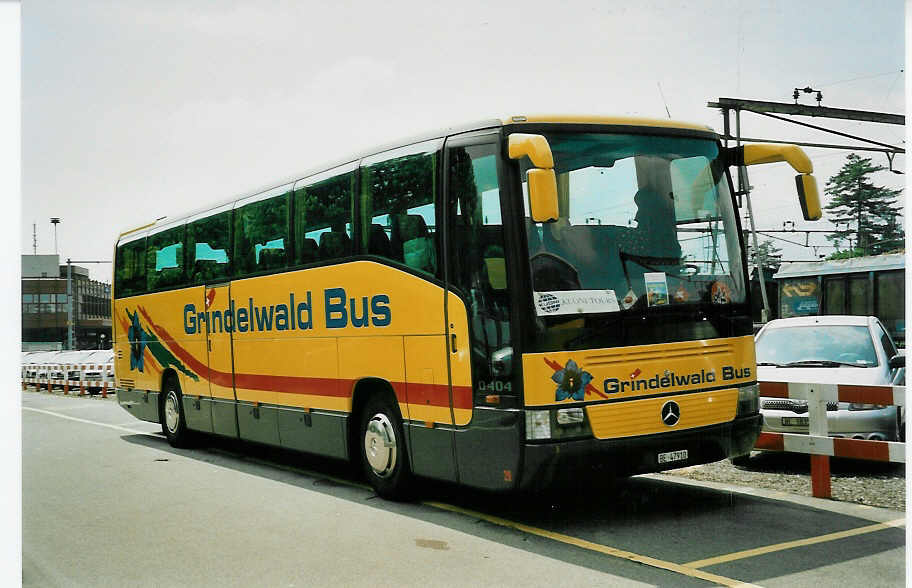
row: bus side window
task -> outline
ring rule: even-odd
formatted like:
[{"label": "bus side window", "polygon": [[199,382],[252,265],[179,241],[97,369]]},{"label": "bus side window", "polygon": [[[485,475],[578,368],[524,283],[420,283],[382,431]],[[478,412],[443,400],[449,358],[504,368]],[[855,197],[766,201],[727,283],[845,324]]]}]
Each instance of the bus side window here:
[{"label": "bus side window", "polygon": [[146,238],[141,238],[118,246],[116,254],[115,267],[115,294],[117,298],[143,293],[146,289],[145,265],[146,261],[145,256]]},{"label": "bus side window", "polygon": [[361,169],[361,205],[366,227],[361,249],[366,253],[398,262],[418,271],[432,275],[438,274],[437,253],[438,249],[436,225],[436,179],[439,157],[439,141],[434,140],[383,153],[364,160]]},{"label": "bus side window", "polygon": [[277,189],[278,195],[258,200],[254,197],[252,202],[243,204],[235,210],[234,241],[234,275],[244,275],[270,270],[281,270],[287,266],[288,220],[288,190]]},{"label": "bus side window", "polygon": [[296,183],[293,194],[295,248],[294,257],[294,264],[306,264],[318,261],[333,261],[350,257],[353,253],[351,211],[354,177],[354,165],[346,165],[313,178],[306,178]]},{"label": "bus side window", "polygon": [[146,260],[147,289],[151,291],[163,288],[183,286],[185,282],[185,274],[184,239],[186,232],[185,224],[177,227],[152,234],[147,237]]},{"label": "bus side window", "polygon": [[229,210],[218,214],[191,222],[187,228],[187,246],[189,259],[188,263],[189,283],[194,284],[212,283],[229,278],[229,267],[230,229],[231,211]]}]

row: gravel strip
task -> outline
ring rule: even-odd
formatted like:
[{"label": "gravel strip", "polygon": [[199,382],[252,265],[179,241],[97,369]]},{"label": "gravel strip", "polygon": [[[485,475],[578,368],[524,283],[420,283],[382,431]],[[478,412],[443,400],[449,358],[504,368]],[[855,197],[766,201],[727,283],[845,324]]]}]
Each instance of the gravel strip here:
[{"label": "gravel strip", "polygon": [[[810,460],[808,455],[767,452],[754,452],[747,467],[734,466],[728,460],[704,465],[670,470],[665,473],[692,479],[775,490],[805,496],[811,496]],[[848,502],[905,511],[905,463],[887,463],[831,458],[831,491],[833,500]]]}]

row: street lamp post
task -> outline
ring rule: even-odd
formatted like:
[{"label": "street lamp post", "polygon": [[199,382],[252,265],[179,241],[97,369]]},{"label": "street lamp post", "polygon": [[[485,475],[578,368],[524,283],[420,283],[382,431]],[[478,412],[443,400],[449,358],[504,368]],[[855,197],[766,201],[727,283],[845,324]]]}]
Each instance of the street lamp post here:
[{"label": "street lamp post", "polygon": [[55,254],[59,254],[58,248],[57,237],[57,226],[62,220],[58,217],[51,217],[50,220],[51,224],[54,226],[55,248]]}]

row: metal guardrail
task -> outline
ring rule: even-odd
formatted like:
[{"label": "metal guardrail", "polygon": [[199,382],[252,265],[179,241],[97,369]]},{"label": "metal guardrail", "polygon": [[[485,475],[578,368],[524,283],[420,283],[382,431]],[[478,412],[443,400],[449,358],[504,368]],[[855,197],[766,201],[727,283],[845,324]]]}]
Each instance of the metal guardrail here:
[{"label": "metal guardrail", "polygon": [[50,393],[54,387],[62,388],[64,394],[69,394],[72,389],[75,395],[78,388],[78,395],[84,395],[96,388],[106,399],[108,390],[114,389],[114,373],[113,362],[108,363],[64,364],[55,363],[41,364],[25,364],[21,366],[21,380],[23,389],[27,389],[31,384],[37,390],[46,389]]},{"label": "metal guardrail", "polygon": [[905,463],[905,443],[833,437],[828,435],[827,404],[834,402],[905,406],[905,386],[795,383],[777,382],[759,382],[761,397],[807,400],[809,421],[808,434],[790,433],[761,433],[755,445],[755,449],[810,454],[811,460],[812,496],[827,498],[831,497],[829,457],[843,457],[857,459]]}]

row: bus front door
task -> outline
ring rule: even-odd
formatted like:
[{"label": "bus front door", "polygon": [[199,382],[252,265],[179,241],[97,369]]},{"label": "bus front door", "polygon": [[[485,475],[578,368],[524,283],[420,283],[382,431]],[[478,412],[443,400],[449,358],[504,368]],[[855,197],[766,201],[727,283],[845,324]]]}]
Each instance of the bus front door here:
[{"label": "bus front door", "polygon": [[[445,155],[447,175],[446,236],[447,266],[447,333],[451,398],[455,429],[455,445],[459,482],[498,490],[512,486],[517,473],[519,445],[515,410],[502,410],[512,393],[511,374],[497,367],[510,361],[512,355],[510,294],[507,277],[499,176],[499,147],[497,133],[477,133],[447,140]],[[480,459],[480,447],[484,447],[484,458]]]}]

